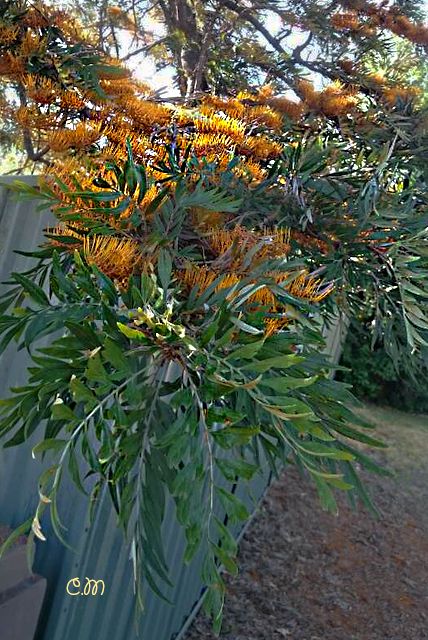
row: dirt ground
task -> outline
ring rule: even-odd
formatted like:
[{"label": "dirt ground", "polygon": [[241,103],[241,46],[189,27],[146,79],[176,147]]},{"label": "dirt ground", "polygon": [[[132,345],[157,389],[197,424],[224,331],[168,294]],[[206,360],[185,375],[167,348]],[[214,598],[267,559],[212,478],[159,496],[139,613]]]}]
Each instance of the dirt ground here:
[{"label": "dirt ground", "polygon": [[[351,511],[345,499],[341,499],[338,518],[322,511],[313,487],[290,467],[271,488],[240,545],[240,575],[236,578],[227,578],[228,592],[221,638],[228,640],[408,640],[428,640],[428,416],[411,416],[389,409],[370,407],[363,410],[378,426],[378,433],[390,446],[386,454],[376,456],[396,472],[395,477],[365,476],[371,494],[382,516],[377,520],[362,510]],[[200,613],[186,636],[186,640],[215,640],[208,621]]]}]

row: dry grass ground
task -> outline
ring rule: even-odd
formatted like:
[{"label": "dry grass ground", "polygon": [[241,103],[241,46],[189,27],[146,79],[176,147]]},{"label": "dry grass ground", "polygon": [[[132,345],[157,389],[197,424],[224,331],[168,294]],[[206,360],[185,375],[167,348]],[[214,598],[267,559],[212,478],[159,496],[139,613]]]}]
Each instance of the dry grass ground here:
[{"label": "dry grass ground", "polygon": [[[321,511],[314,489],[291,468],[271,488],[240,546],[240,576],[228,580],[228,593],[222,637],[226,640],[417,640],[428,640],[428,417],[407,415],[391,409],[368,406],[361,411],[377,425],[377,433],[390,447],[377,458],[396,472],[393,478],[366,476],[366,483],[381,514],[380,519],[375,519],[362,510],[352,511],[344,498],[340,499],[340,514],[336,517]],[[214,640],[209,622],[200,614],[189,631],[186,640]]]}]

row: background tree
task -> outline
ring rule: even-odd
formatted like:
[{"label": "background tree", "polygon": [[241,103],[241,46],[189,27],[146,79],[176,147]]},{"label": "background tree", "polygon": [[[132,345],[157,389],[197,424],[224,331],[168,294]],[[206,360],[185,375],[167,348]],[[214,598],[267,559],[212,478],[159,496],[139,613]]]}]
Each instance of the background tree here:
[{"label": "background tree", "polygon": [[[234,0],[205,2],[174,1],[168,2],[124,2],[117,6],[107,1],[96,3],[86,0],[63,4],[78,15],[87,31],[83,39],[98,51],[120,59],[137,67],[143,59],[152,58],[159,69],[167,67],[175,71],[176,83],[181,96],[188,97],[199,91],[207,91],[221,95],[232,95],[249,87],[272,83],[276,93],[285,93],[289,97],[305,98],[300,83],[302,78],[309,78],[318,88],[337,79],[346,86],[358,86],[369,92],[373,91],[376,78],[363,77],[369,62],[373,71],[380,61],[392,56],[406,41],[406,64],[400,54],[400,65],[388,65],[395,70],[396,84],[402,83],[404,72],[409,85],[409,60],[420,69],[419,75],[427,76],[419,53],[426,47],[427,29],[416,22],[423,16],[423,3],[413,1],[396,4],[381,3],[378,12],[376,3],[361,2],[348,7],[346,3],[284,2],[259,2],[242,4]],[[12,118],[4,119],[2,145],[10,144],[18,137]],[[21,100],[8,91],[7,95],[2,88],[3,100],[10,102]],[[26,135],[27,156],[32,157],[31,146]],[[4,39],[5,51],[9,40]],[[5,9],[9,2],[2,2]]]},{"label": "background tree", "polygon": [[[182,95],[189,95],[196,91],[207,90],[221,93],[245,86],[254,81],[264,82],[274,80],[281,89],[296,89],[296,80],[302,73],[309,72],[331,80],[349,81],[350,77],[339,63],[349,57],[357,64],[367,51],[383,50],[391,43],[391,33],[406,38],[419,47],[427,46],[427,30],[418,23],[424,18],[423,2],[382,3],[360,2],[355,3],[259,1],[215,0],[204,2],[185,0],[171,0],[146,2],[124,2],[119,5],[87,2],[73,3],[85,21],[96,21],[98,28],[98,45],[105,51],[127,60],[140,53],[152,55],[160,66],[167,64],[174,66],[178,86]],[[120,40],[119,33],[125,29],[129,31],[133,39]],[[156,24],[160,32],[156,38]]]}]

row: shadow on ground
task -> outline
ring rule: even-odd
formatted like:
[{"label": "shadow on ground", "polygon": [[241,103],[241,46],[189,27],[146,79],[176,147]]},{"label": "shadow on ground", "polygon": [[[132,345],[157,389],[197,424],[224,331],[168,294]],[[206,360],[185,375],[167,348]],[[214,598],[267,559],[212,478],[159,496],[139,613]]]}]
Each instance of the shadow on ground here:
[{"label": "shadow on ground", "polygon": [[[228,595],[221,638],[229,640],[409,640],[428,640],[428,416],[409,416],[387,408],[367,407],[362,412],[377,424],[377,434],[391,446],[378,458],[396,471],[395,478],[365,477],[381,516],[378,521],[362,510],[352,511],[344,498],[339,499],[340,509],[338,517],[322,512],[314,488],[293,469],[289,468],[270,490],[240,546],[240,576],[227,579]],[[186,640],[215,640],[208,621],[200,613],[186,636]]]}]

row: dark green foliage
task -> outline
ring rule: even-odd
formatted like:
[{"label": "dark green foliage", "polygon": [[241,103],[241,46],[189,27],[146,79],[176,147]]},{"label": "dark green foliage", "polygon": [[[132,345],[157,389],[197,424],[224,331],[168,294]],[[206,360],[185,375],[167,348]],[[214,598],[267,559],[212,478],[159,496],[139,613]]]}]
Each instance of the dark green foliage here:
[{"label": "dark green foliage", "polygon": [[426,351],[422,352],[421,356],[411,358],[412,366],[406,368],[400,364],[398,371],[390,357],[381,344],[376,344],[372,349],[372,336],[368,323],[360,322],[353,320],[345,343],[341,363],[348,371],[339,370],[337,374],[337,379],[352,385],[354,393],[363,400],[395,407],[400,410],[421,413],[428,413],[428,355]]}]

